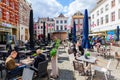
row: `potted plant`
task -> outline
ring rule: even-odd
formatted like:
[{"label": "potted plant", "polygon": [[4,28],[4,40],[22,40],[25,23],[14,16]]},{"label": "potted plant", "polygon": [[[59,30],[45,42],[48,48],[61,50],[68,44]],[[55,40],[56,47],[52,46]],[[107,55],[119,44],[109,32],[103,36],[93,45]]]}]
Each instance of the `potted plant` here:
[{"label": "potted plant", "polygon": [[91,52],[86,52],[85,54],[85,58],[88,59],[89,59],[90,53]]}]

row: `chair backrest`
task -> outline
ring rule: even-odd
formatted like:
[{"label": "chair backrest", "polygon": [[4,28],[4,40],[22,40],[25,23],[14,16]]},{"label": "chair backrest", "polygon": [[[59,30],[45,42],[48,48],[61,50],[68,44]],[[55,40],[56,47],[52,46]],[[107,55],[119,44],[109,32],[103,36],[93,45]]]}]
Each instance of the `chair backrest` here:
[{"label": "chair backrest", "polygon": [[108,61],[107,68],[108,70],[110,66],[112,60],[111,59]]},{"label": "chair backrest", "polygon": [[46,61],[40,62],[38,65],[38,73],[39,77],[41,77],[47,74],[47,70],[48,62],[46,59]]},{"label": "chair backrest", "polygon": [[84,70],[84,67],[83,63],[81,63],[77,61],[73,61],[73,64],[74,70],[81,72],[85,71]]}]

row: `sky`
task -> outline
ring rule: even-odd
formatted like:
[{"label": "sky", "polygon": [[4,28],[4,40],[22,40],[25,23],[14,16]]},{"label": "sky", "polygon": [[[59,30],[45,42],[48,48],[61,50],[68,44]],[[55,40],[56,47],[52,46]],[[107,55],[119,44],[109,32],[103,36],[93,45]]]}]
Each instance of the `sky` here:
[{"label": "sky", "polygon": [[94,8],[96,4],[96,0],[26,0],[32,4],[33,11],[35,20],[37,20],[39,16],[40,17],[56,17],[61,13],[63,13],[65,16],[70,18],[75,12],[79,11],[83,13],[84,13],[84,10],[87,9],[88,9],[89,15],[90,13],[90,11]]}]

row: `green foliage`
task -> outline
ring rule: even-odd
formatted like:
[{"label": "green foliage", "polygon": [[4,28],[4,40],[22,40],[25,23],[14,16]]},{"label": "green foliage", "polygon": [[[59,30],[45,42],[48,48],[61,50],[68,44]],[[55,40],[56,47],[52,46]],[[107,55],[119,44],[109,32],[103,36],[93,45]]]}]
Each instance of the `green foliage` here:
[{"label": "green foliage", "polygon": [[34,56],[34,57],[38,55],[35,53],[31,55]]},{"label": "green foliage", "polygon": [[54,47],[50,52],[50,56],[52,57],[56,55],[57,51],[56,47],[55,49]]},{"label": "green foliage", "polygon": [[86,52],[85,56],[86,54],[86,56],[90,56],[90,52]]}]

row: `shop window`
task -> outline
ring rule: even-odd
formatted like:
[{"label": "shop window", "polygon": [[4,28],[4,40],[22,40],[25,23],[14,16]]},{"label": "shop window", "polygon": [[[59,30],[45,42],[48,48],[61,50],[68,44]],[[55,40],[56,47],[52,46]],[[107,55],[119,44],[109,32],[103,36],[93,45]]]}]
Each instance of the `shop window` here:
[{"label": "shop window", "polygon": [[111,21],[115,21],[115,12],[112,12],[111,15]]},{"label": "shop window", "polygon": [[2,9],[0,7],[0,18],[2,18]]}]

